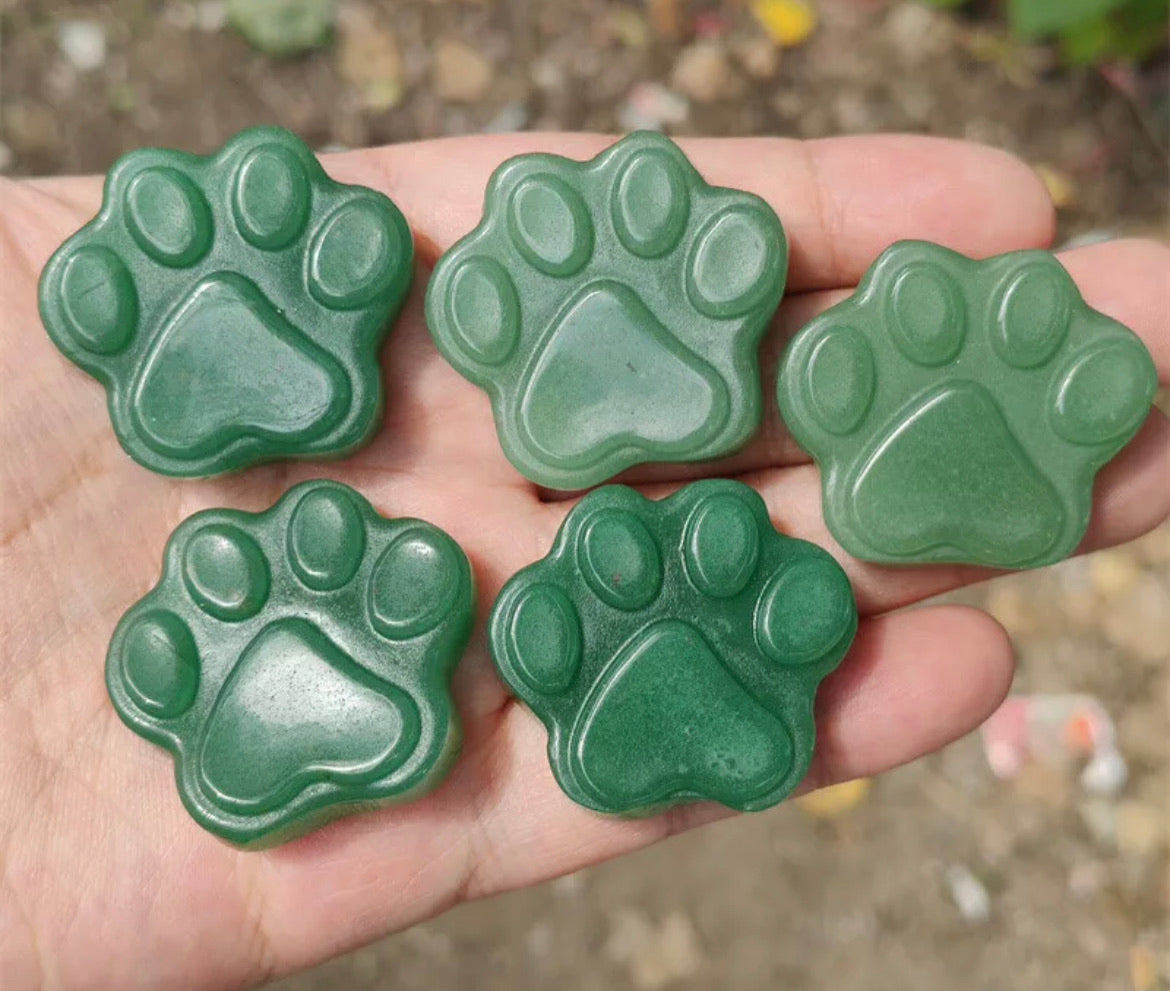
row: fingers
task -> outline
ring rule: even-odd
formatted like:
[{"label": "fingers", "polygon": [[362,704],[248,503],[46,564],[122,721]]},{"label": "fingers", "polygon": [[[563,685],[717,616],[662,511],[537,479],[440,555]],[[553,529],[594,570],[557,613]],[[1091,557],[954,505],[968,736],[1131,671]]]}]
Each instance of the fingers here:
[{"label": "fingers", "polygon": [[1155,528],[1170,516],[1170,422],[1164,414],[1155,409],[1134,439],[1118,456],[1100,471],[1094,485],[1093,513],[1080,552],[1086,552],[1132,540]]},{"label": "fingers", "polygon": [[1153,357],[1163,384],[1170,384],[1170,247],[1152,240],[1128,239],[1107,242],[1059,253],[1057,257],[1073,277],[1088,304],[1130,328],[1142,338]]},{"label": "fingers", "polygon": [[[1005,152],[964,142],[912,136],[867,136],[804,142],[787,139],[691,139],[679,143],[709,183],[753,191],[771,204],[785,225],[792,251],[788,287],[795,291],[854,284],[877,253],[900,238],[925,238],[976,256],[1049,244],[1053,228],[1053,209],[1043,186],[1031,169]],[[543,150],[582,161],[595,155],[615,139],[598,135],[518,134],[475,137],[380,148],[325,159],[327,170],[343,181],[364,183],[385,190],[398,202],[417,231],[439,251],[444,250],[479,221],[487,179],[498,164],[512,155]]]},{"label": "fingers", "polygon": [[[1170,247],[1154,241],[1137,239],[1108,242],[1056,254],[1074,278],[1087,303],[1129,327],[1141,338],[1153,356],[1163,385],[1170,381]],[[780,418],[775,397],[776,371],[784,345],[802,326],[849,295],[845,289],[799,294],[786,298],[771,335],[761,351],[761,366],[764,370],[764,417],[761,429],[746,448],[721,461],[687,465],[650,465],[637,467],[618,479],[628,484],[655,483],[744,474],[768,468],[807,463],[808,458],[791,437]],[[1124,471],[1117,470],[1116,463],[1102,475],[1111,481],[1100,493],[1105,499],[1141,465],[1142,478],[1156,478],[1156,470],[1144,466],[1157,455],[1157,446],[1150,441],[1144,457],[1125,461],[1130,467]],[[1117,533],[1126,532],[1123,524]]]},{"label": "fingers", "polygon": [[[1052,229],[1052,209],[1042,185],[1025,165],[1001,152],[967,143],[916,137],[882,136],[833,139],[808,143],[777,139],[710,139],[685,142],[686,150],[710,182],[754,191],[770,201],[787,225],[791,245],[790,290],[853,284],[875,255],[891,242],[904,237],[927,237],[974,255],[1046,244]],[[497,135],[384,147],[325,157],[326,168],[335,178],[384,190],[398,202],[418,235],[420,258],[431,259],[474,226],[482,212],[484,190],[491,172],[508,156],[540,149],[586,160],[614,140],[600,135]],[[96,210],[101,197],[98,179],[87,177],[12,184],[5,197],[37,220],[16,225],[28,263],[28,277],[21,281],[23,305],[32,307],[34,276],[54,248]],[[775,415],[768,382],[768,418],[755,448],[775,464],[784,458],[802,458]],[[405,369],[409,379],[435,355],[429,341],[418,338],[421,347],[413,358],[396,349],[390,366]],[[736,473],[762,465],[751,453],[716,468]],[[401,321],[421,328],[417,306]],[[379,448],[373,464],[398,453]],[[462,434],[455,433],[457,450],[466,451]],[[401,399],[390,412],[392,416],[408,407]],[[423,395],[420,388],[402,394]],[[683,473],[703,473],[694,466]],[[778,342],[769,356],[778,356]]]},{"label": "fingers", "polygon": [[987,614],[966,607],[940,606],[881,617],[862,625],[856,643],[842,666],[825,682],[817,699],[818,742],[814,762],[804,785],[814,788],[883,771],[934,751],[976,728],[996,709],[1011,685],[1014,657],[1010,639],[1001,626]]},{"label": "fingers", "polygon": [[876,615],[988,577],[993,573],[987,569],[964,565],[892,566],[871,563],[854,558],[840,546],[828,529],[822,516],[820,476],[816,466],[810,464],[783,469],[769,470],[744,476],[740,479],[755,488],[765,500],[774,525],[784,534],[814,543],[830,552],[846,571],[852,584],[860,613],[864,616]]},{"label": "fingers", "polygon": [[[756,489],[765,500],[773,523],[784,534],[816,543],[832,553],[847,571],[862,615],[876,615],[995,575],[994,570],[968,565],[886,566],[856,559],[843,549],[830,532],[823,519],[820,472],[815,464],[802,464],[742,474],[738,479]],[[1161,524],[1170,514],[1170,421],[1159,411],[1154,409],[1134,440],[1099,473],[1094,485],[1092,517],[1078,554],[1132,540]],[[547,505],[546,534],[549,541],[576,498]],[[676,491],[683,482],[671,481],[638,487],[648,498],[661,499]]]},{"label": "fingers", "polygon": [[[933,751],[969,731],[994,710],[1010,685],[1013,657],[1010,642],[1001,627],[985,614],[962,607],[935,607],[888,616],[863,623],[855,645],[837,673],[825,682],[817,700],[818,750],[807,784],[814,787],[891,768]],[[547,764],[545,729],[527,709],[514,704],[495,735],[495,758],[478,823],[480,841],[467,896],[473,897],[544,880],[645,845],[678,830],[728,813],[714,806],[689,807],[649,820],[624,820],[598,816],[572,803],[558,788]]]},{"label": "fingers", "polygon": [[[895,239],[922,237],[977,257],[1020,248],[1048,246],[1053,232],[1053,208],[1041,182],[1030,168],[1006,152],[965,142],[917,136],[881,135],[834,138],[805,142],[781,138],[691,139],[679,142],[708,182],[755,192],[770,203],[784,222],[792,249],[788,286],[794,291],[854,284],[875,255]],[[466,137],[366,149],[322,158],[328,172],[339,181],[369,185],[393,197],[420,236],[420,256],[432,259],[475,225],[482,211],[484,192],[490,174],[505,158],[538,150],[581,160],[591,158],[615,139],[599,134],[527,134]],[[101,197],[99,180],[88,177],[37,181],[36,187],[61,206],[62,238],[97,209]]]},{"label": "fingers", "polygon": [[1050,244],[1055,223],[1052,202],[1036,174],[1019,160],[1002,151],[962,142],[906,136],[871,136],[806,142],[804,147],[807,158],[803,180],[796,165],[781,170],[764,155],[725,161],[729,172],[752,164],[751,181],[761,184],[756,191],[773,201],[788,230],[792,248],[789,288],[796,291],[855,285],[875,256],[894,241],[909,238],[929,240],[976,257]]},{"label": "fingers", "polygon": [[[770,425],[750,447],[729,459],[701,465],[662,465],[637,468],[619,479],[638,486],[648,497],[661,499],[694,477],[735,475],[761,492],[775,524],[785,533],[820,544],[835,554],[851,576],[863,615],[884,612],[990,576],[994,572],[971,566],[890,567],[862,562],[848,555],[831,536],[822,517],[820,472],[794,444],[780,422],[770,390],[766,398]],[[1090,304],[1128,325],[1142,338],[1153,355],[1163,382],[1170,380],[1170,249],[1154,241],[1109,242],[1059,254]],[[1079,550],[1084,552],[1133,539],[1161,524],[1170,514],[1170,423],[1160,411],[1154,409],[1136,438],[1098,474],[1094,484],[1093,509],[1087,534]],[[807,320],[844,297],[841,291],[797,295],[786,302],[783,324]],[[548,505],[548,531],[553,533],[576,498]]]},{"label": "fingers", "polygon": [[[321,865],[328,866],[332,895],[323,910],[349,921],[351,942],[366,940],[387,927],[405,926],[460,901],[536,883],[642,847],[678,831],[730,813],[714,805],[687,806],[658,817],[632,820],[597,815],[569,801],[554,780],[547,758],[547,732],[534,715],[519,704],[509,704],[493,719],[471,722],[462,759],[439,791],[413,805],[343,821],[275,852],[264,860],[266,930],[282,969],[320,957],[322,949],[305,928],[303,903],[318,887]],[[904,612],[863,622],[852,650],[836,673],[823,684],[817,702],[817,753],[804,787],[816,787],[864,774],[874,774],[933,751],[975,727],[994,710],[1010,685],[1013,653],[1005,632],[990,617],[969,608],[947,606]],[[402,877],[403,883],[370,882],[372,864],[379,879]]]},{"label": "fingers", "polygon": [[[892,610],[959,587],[992,577],[996,571],[969,565],[890,566],[861,561],[851,556],[838,544],[826,526],[822,515],[820,474],[815,464],[773,469],[740,477],[762,494],[776,527],[788,535],[811,541],[832,552],[850,576],[861,614],[871,615]],[[1087,533],[1076,553],[1083,553],[1131,540],[1157,527],[1170,515],[1170,421],[1155,409],[1135,439],[1099,473],[1094,485],[1093,507]],[[652,490],[657,498],[668,493],[668,486]]]}]

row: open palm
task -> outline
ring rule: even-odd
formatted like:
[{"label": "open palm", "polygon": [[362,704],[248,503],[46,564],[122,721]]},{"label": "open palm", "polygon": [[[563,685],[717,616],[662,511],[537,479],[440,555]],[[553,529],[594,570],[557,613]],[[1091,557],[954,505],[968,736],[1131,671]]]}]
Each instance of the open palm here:
[{"label": "open palm", "polygon": [[[551,498],[520,477],[499,451],[487,397],[448,368],[431,343],[422,319],[422,284],[437,255],[476,223],[488,173],[506,156],[539,149],[587,159],[606,144],[601,137],[526,135],[452,140],[350,153],[325,162],[333,177],[386,191],[412,222],[422,262],[418,284],[385,349],[387,413],[384,429],[370,446],[345,462],[267,466],[213,481],[178,482],[148,473],[123,454],[110,428],[102,390],[55,353],[36,315],[36,277],[53,248],[97,211],[98,180],[69,179],[0,185],[0,397],[3,462],[3,613],[0,639],[0,973],[4,987],[229,987],[297,969],[478,896],[536,882],[621,853],[722,813],[696,806],[646,820],[605,819],[573,805],[557,788],[545,759],[545,729],[505,693],[486,654],[482,620],[504,580],[545,552],[570,503]],[[243,854],[200,830],[179,804],[169,756],[123,729],[104,694],[104,645],[121,613],[155,581],[165,538],[181,518],[211,505],[264,509],[296,481],[323,475],[355,486],[386,516],[422,516],[449,531],[469,553],[480,589],[479,625],[454,682],[465,735],[462,758],[437,792],[414,804],[351,817],[276,850]],[[864,616],[855,646],[818,698],[818,749],[809,786],[880,771],[939,747],[977,725],[999,702],[1011,678],[1012,652],[1004,632],[985,614],[953,606],[890,611],[986,574],[971,568],[892,569],[860,564],[839,550],[822,525],[817,471],[786,434],[773,410],[758,438],[743,452],[720,463],[642,468],[624,479],[657,497],[693,477],[735,475],[761,491],[780,530],[828,546],[850,572]],[[1052,231],[1051,204],[1030,170],[999,152],[953,142],[877,136],[806,143],[762,139],[693,141],[684,148],[709,182],[755,191],[770,202],[784,222],[793,248],[788,296],[763,354],[769,387],[782,341],[799,325],[846,294],[881,249],[900,237],[928,238],[976,256],[1047,245]],[[1152,243],[1115,241],[1062,256],[1089,302],[1135,329],[1151,348],[1164,381],[1170,366],[1170,251]],[[1170,426],[1156,410],[1132,444],[1100,474],[1087,548],[1125,541],[1160,523],[1170,511]]]}]

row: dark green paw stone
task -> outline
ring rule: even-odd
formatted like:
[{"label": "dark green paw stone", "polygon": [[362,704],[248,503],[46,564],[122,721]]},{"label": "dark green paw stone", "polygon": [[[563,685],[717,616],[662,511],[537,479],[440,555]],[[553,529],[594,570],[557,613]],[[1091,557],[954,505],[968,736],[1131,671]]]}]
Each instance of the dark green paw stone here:
[{"label": "dark green paw stone", "polygon": [[590,493],[569,513],[549,554],[508,581],[492,610],[489,635],[493,658],[506,684],[547,726],[549,762],[561,787],[575,802],[603,812],[640,815],[692,800],[713,800],[739,810],[759,810],[783,800],[806,774],[814,747],[813,701],[819,683],[843,659],[857,628],[857,613],[849,581],[832,557],[814,545],[777,534],[757,492],[733,480],[708,480],[692,484],[657,503],[624,486],[609,486]]}]

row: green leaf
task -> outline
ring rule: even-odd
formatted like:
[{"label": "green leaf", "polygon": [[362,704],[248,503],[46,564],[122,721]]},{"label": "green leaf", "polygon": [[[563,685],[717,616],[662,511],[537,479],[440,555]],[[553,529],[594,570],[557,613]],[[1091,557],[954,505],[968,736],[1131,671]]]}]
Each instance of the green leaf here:
[{"label": "green leaf", "polygon": [[1097,17],[1065,29],[1060,36],[1062,53],[1067,62],[1075,64],[1088,64],[1096,62],[1107,56],[1114,42],[1114,28],[1108,17]]},{"label": "green leaf", "polygon": [[1170,20],[1170,9],[1165,0],[1130,0],[1129,4],[1116,14],[1116,42],[1114,56],[1139,61],[1150,56],[1166,44],[1167,36],[1167,25]]},{"label": "green leaf", "polygon": [[1054,34],[1061,34],[1073,27],[1103,15],[1123,5],[1127,0],[1009,0],[1008,8],[1009,22],[1014,35],[1025,39]]},{"label": "green leaf", "polygon": [[1097,62],[1106,59],[1121,59],[1139,61],[1151,55],[1166,43],[1166,24],[1170,18],[1170,12],[1164,0],[1129,0],[1122,8],[1109,14],[1074,25],[1061,33],[1061,46],[1066,61],[1081,64]]}]

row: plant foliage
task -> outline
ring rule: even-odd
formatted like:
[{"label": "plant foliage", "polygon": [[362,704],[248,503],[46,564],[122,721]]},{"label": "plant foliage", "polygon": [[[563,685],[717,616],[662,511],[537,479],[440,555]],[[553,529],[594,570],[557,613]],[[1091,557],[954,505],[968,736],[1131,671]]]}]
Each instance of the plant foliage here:
[{"label": "plant foliage", "polygon": [[[1170,4],[1165,0],[1004,0],[1008,24],[1014,36],[1025,41],[1049,38],[1058,39],[1067,60],[1076,63],[1089,63],[1109,59],[1140,60],[1149,56],[1165,44],[1170,16]],[[935,7],[958,8],[970,0],[925,0]]]}]

